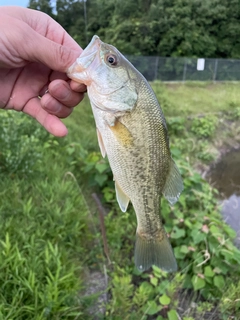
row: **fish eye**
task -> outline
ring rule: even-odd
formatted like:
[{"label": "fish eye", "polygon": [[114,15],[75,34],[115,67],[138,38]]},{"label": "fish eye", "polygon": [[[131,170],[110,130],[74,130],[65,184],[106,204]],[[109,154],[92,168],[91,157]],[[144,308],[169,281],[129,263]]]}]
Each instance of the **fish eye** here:
[{"label": "fish eye", "polygon": [[111,54],[107,56],[106,59],[106,60],[108,63],[109,64],[112,66],[116,66],[118,61],[117,62],[117,57],[115,55]]}]

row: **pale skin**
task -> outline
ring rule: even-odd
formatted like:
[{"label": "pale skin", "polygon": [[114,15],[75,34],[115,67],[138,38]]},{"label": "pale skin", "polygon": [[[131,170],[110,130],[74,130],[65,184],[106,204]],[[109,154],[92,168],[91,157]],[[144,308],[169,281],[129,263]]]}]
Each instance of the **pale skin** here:
[{"label": "pale skin", "polygon": [[66,71],[81,53],[82,49],[60,25],[49,16],[39,11],[13,6],[4,6],[0,8],[0,108],[21,111],[33,117],[48,131],[53,135],[61,137],[67,135],[67,128],[59,118],[64,118],[70,115],[74,107],[83,99],[86,89],[85,85],[71,81],[66,75]]}]

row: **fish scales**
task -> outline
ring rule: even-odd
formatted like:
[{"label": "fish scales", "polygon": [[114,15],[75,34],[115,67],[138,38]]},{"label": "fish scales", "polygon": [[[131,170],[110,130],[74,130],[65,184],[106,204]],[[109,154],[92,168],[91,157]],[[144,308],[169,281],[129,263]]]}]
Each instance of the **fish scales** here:
[{"label": "fish scales", "polygon": [[[177,265],[173,252],[160,218],[161,206],[161,199],[163,194],[172,205],[178,198],[183,187],[180,175],[176,166],[171,157],[166,122],[162,111],[154,93],[145,78],[113,47],[103,43],[95,36],[89,46],[84,50],[86,55],[81,58],[87,60],[87,49],[92,61],[99,60],[94,66],[102,72],[92,76],[92,85],[88,78],[84,80],[90,65],[89,61],[86,68],[82,67],[82,72],[79,66],[80,59],[69,70],[68,74],[71,79],[83,81],[88,87],[88,91],[97,128],[99,143],[103,156],[107,155],[114,176],[117,198],[122,211],[126,211],[130,199],[132,203],[137,217],[137,238],[135,248],[135,263],[138,268],[143,271],[155,265],[167,271],[176,271]],[[104,62],[108,54],[117,55],[122,64],[117,72],[117,66],[110,69],[108,65],[104,70]],[[94,44],[99,55],[94,60],[92,56]],[[96,73],[95,69],[90,69],[89,74]],[[121,78],[125,78],[125,82],[121,83]]]}]

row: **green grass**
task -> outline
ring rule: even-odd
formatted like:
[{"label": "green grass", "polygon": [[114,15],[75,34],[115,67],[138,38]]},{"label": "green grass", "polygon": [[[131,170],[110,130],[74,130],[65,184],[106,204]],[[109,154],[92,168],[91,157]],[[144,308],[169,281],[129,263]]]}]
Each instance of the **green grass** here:
[{"label": "green grass", "polygon": [[[219,146],[235,140],[240,118],[238,83],[216,84],[204,83],[166,84],[157,82],[152,85],[164,110],[168,123],[172,152],[184,178],[185,190],[173,209],[163,200],[162,210],[165,226],[171,238],[179,266],[179,273],[169,276],[156,269],[142,275],[134,268],[133,257],[136,223],[136,218],[131,206],[127,213],[121,213],[116,202],[111,173],[107,161],[102,158],[99,152],[94,121],[88,99],[84,100],[65,121],[69,130],[68,136],[62,139],[51,137],[33,120],[22,114],[0,111],[0,304],[0,319],[18,320],[73,319],[92,319],[88,309],[96,303],[97,295],[84,296],[85,288],[89,286],[86,275],[95,270],[107,270],[109,297],[105,312],[105,319],[158,319],[176,319],[179,313],[182,320],[201,319],[208,313],[208,319],[214,319],[214,312],[221,320],[233,315],[240,316],[239,298],[239,251],[232,245],[233,231],[222,222],[218,210],[215,192],[192,167],[197,165],[207,166],[217,155]],[[91,197],[92,191],[97,192],[108,214],[104,217],[109,254],[112,264],[108,264],[103,252],[102,236],[99,221],[99,213]],[[204,264],[206,249],[211,258]],[[186,302],[187,307],[179,309]],[[219,111],[223,121],[219,121]],[[201,232],[203,225],[206,232]]]},{"label": "green grass", "polygon": [[[71,171],[68,151],[70,143],[67,139],[56,139],[47,134],[35,121],[21,114],[3,111],[0,115],[1,128],[0,181],[0,302],[0,319],[37,320],[48,319],[84,319],[86,303],[81,293],[85,287],[84,279],[85,269],[97,263],[96,256],[102,254],[100,246],[96,246],[95,240],[97,236],[93,232],[90,212],[78,183]],[[18,129],[12,132],[13,122]]]},{"label": "green grass", "polygon": [[0,257],[0,319],[77,319],[83,314],[81,300],[77,293],[83,289],[82,272],[88,257],[87,253],[93,240],[91,234],[87,232],[88,211],[77,185],[71,176],[64,176],[65,172],[57,164],[43,163],[46,174],[38,173],[36,177],[26,178],[1,176],[0,188],[1,192],[0,209],[1,250]]},{"label": "green grass", "polygon": [[231,110],[231,106],[235,105],[240,106],[240,87],[239,83],[217,83],[217,84],[201,82],[188,82],[184,84],[174,83],[169,84],[165,83],[155,82],[152,86],[160,102],[163,106],[165,116],[192,115],[196,114],[213,113]]},{"label": "green grass", "polygon": [[[233,111],[234,107],[240,107],[240,84],[236,82],[230,83],[215,83],[217,84],[202,82],[170,83],[164,83],[156,81],[157,82],[150,83],[164,111],[166,117],[186,115],[187,116],[203,114]],[[70,126],[69,135],[75,139],[79,139],[89,146],[92,146],[92,141],[94,140],[95,128],[93,127],[94,121],[92,114],[90,105],[87,96],[79,107],[75,109],[73,115],[63,121]]]},{"label": "green grass", "polygon": [[90,104],[87,94],[84,99],[80,105],[74,109],[73,113],[69,118],[62,120],[68,127],[69,131],[67,139],[75,143],[81,143],[82,149],[93,150],[97,149],[97,143],[96,130],[95,123]]}]

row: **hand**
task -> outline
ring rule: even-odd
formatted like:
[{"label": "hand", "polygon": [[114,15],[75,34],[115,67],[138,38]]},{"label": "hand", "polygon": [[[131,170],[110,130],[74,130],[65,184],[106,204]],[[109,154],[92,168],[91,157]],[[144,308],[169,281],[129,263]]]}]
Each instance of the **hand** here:
[{"label": "hand", "polygon": [[24,112],[33,117],[51,133],[57,136],[63,136],[67,134],[67,129],[58,117],[63,118],[68,116],[72,111],[73,107],[79,103],[83,98],[86,87],[75,83],[69,79],[66,75],[67,68],[73,63],[83,50],[79,46],[61,26],[49,16],[39,11],[19,7],[9,6],[4,7],[0,7],[0,108],[11,109]]}]

